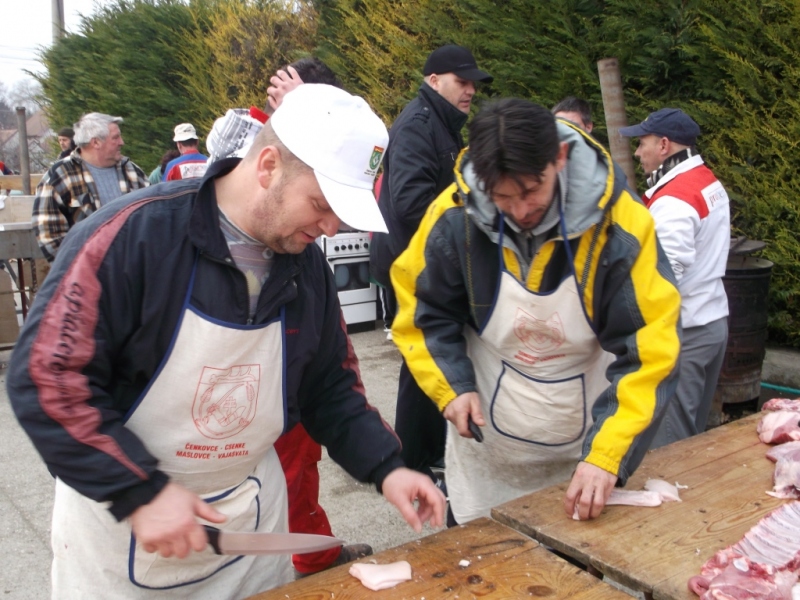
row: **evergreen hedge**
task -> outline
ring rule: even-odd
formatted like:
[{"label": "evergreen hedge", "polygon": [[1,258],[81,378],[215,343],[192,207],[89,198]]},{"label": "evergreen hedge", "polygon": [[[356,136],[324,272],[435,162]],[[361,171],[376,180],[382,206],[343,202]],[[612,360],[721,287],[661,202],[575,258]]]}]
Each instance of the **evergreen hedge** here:
[{"label": "evergreen hedge", "polygon": [[193,21],[189,8],[179,0],[116,0],[92,15],[83,19],[79,34],[66,36],[43,53],[42,60],[47,70],[46,75],[38,78],[49,102],[48,115],[52,123],[73,124],[86,112],[100,112],[123,117],[122,134],[126,144],[122,151],[147,172],[158,164],[163,153],[175,144],[171,142],[174,125],[192,119],[192,108],[183,86],[183,75],[185,70],[178,59],[184,39],[202,35]]},{"label": "evergreen hedge", "polygon": [[[664,0],[654,4],[623,0],[552,0],[547,2],[462,0],[455,5],[418,0],[387,1],[325,0],[317,3],[321,17],[320,54],[341,69],[346,67],[350,88],[364,94],[390,123],[421,82],[421,68],[428,51],[443,43],[460,43],[472,48],[480,66],[495,75],[493,84],[480,90],[481,96],[519,96],[550,106],[568,94],[585,97],[594,106],[595,136],[607,143],[596,62],[608,56],[620,59],[629,123],[640,122],[649,112],[665,106],[680,107],[695,118],[704,132],[697,146],[732,197],[733,234],[767,242],[763,256],[774,262],[769,301],[769,342],[800,347],[800,241],[800,180],[797,176],[800,158],[797,148],[800,119],[796,94],[800,69],[800,3],[789,1]],[[646,187],[640,172],[640,192]]]},{"label": "evergreen hedge", "polygon": [[331,65],[351,92],[363,94],[389,125],[405,104],[416,94],[425,57],[433,48],[449,42],[470,46],[482,67],[495,76],[493,84],[481,87],[478,97],[519,96],[550,106],[568,94],[587,98],[595,109],[596,137],[607,143],[596,62],[605,56],[620,59],[629,122],[638,122],[658,107],[677,106],[692,114],[703,130],[698,149],[732,195],[734,234],[767,241],[764,256],[775,263],[769,301],[770,342],[800,347],[800,245],[797,232],[800,227],[800,154],[796,149],[800,124],[797,90],[800,66],[800,3],[792,0],[666,0],[644,3],[631,0],[503,0],[462,0],[457,3],[420,0],[191,0],[119,0],[84,20],[81,35],[67,36],[43,54],[48,73],[41,80],[53,123],[73,123],[82,112],[94,110],[125,116],[126,152],[143,166],[153,166],[170,142],[173,125],[189,120],[206,132],[215,117],[231,106],[262,105],[269,77],[280,66],[313,51]]}]

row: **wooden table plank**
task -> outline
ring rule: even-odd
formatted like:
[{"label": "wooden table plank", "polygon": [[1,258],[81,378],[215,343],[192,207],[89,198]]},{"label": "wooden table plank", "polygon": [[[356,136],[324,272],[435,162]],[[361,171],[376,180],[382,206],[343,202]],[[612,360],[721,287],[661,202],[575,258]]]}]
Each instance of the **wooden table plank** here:
[{"label": "wooden table plank", "polygon": [[[550,599],[601,600],[630,600],[630,596],[604,583],[547,551],[533,540],[490,519],[483,518],[385,551],[363,560],[385,564],[406,559],[412,566],[413,579],[390,589],[377,592],[369,590],[348,573],[349,565],[334,568],[296,581],[282,587],[253,596],[250,600],[266,600],[377,599],[447,599],[545,597]],[[462,558],[471,562],[466,568],[458,566]]]},{"label": "wooden table plank", "polygon": [[628,483],[627,489],[640,489],[646,479],[653,477],[690,486],[681,492],[682,503],[667,503],[655,508],[614,506],[606,508],[600,518],[586,522],[575,522],[564,513],[562,501],[568,484],[561,484],[502,505],[493,510],[492,515],[499,521],[596,568],[613,579],[633,589],[653,594],[655,598],[686,599],[696,598],[686,588],[687,579],[699,573],[700,566],[718,550],[737,541],[761,518],[784,502],[763,493],[772,488],[773,464],[764,457],[769,446],[760,443],[755,432],[758,414],[693,438],[649,453],[641,467]]},{"label": "wooden table plank", "polygon": [[[23,179],[21,175],[4,175],[0,174],[0,191],[7,190],[14,190],[23,191]],[[37,174],[31,174],[29,180],[31,193],[34,193],[38,184],[44,175],[42,172]]]}]

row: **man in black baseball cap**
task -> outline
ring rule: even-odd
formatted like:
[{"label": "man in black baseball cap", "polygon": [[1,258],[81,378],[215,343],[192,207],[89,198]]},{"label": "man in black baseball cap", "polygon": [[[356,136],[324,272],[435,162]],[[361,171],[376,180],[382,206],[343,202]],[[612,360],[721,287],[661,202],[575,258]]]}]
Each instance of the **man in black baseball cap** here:
[{"label": "man in black baseball cap", "polygon": [[664,108],[652,113],[640,124],[619,129],[621,136],[640,138],[636,154],[647,176],[648,188],[641,197],[654,219],[659,241],[672,267],[682,297],[681,318],[683,330],[678,387],[650,447],[659,447],[703,432],[706,427],[727,344],[728,302],[722,279],[725,274],[730,240],[730,218],[729,197],[724,187],[704,162],[694,145],[702,130],[686,112],[676,108]]},{"label": "man in black baseball cap", "polygon": [[[417,97],[406,106],[391,127],[388,147],[383,164],[384,172],[379,198],[379,207],[390,233],[374,233],[370,251],[370,274],[379,284],[387,334],[397,306],[389,276],[389,270],[393,262],[407,247],[430,203],[453,182],[455,161],[465,144],[460,132],[467,120],[478,82],[490,83],[494,77],[479,68],[471,51],[459,45],[444,45],[429,54],[423,68],[424,81]],[[436,479],[430,467],[443,460],[446,424],[437,407],[419,388],[403,362],[400,373],[395,428],[403,444],[402,456],[407,466],[426,473]]]}]

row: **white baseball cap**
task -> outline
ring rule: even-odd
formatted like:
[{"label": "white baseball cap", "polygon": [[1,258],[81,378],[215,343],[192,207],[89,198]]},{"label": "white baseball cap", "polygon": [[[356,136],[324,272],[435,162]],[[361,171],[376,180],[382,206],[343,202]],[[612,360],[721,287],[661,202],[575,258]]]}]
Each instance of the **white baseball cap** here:
[{"label": "white baseball cap", "polygon": [[383,158],[388,142],[388,133],[382,121],[362,98],[350,94],[336,87],[322,84],[303,84],[288,93],[269,121],[276,135],[289,151],[305,164],[312,168],[325,199],[339,219],[353,228],[365,231],[388,232],[373,192],[374,180]]},{"label": "white baseball cap", "polygon": [[174,133],[173,142],[180,142],[198,138],[195,128],[192,124],[188,123],[184,123],[177,125],[174,129]]}]

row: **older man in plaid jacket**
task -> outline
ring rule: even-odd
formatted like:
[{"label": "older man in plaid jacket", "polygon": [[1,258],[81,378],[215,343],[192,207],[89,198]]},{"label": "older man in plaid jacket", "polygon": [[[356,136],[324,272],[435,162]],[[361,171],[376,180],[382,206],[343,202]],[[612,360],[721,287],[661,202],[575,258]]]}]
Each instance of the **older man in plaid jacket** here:
[{"label": "older man in plaid jacket", "polygon": [[71,227],[114,199],[133,190],[148,186],[148,181],[143,171],[120,151],[124,143],[119,126],[124,119],[100,113],[89,113],[84,115],[76,125],[74,141],[77,147],[69,156],[54,163],[37,187],[32,216],[33,228],[44,256],[52,263],[64,238]]}]

